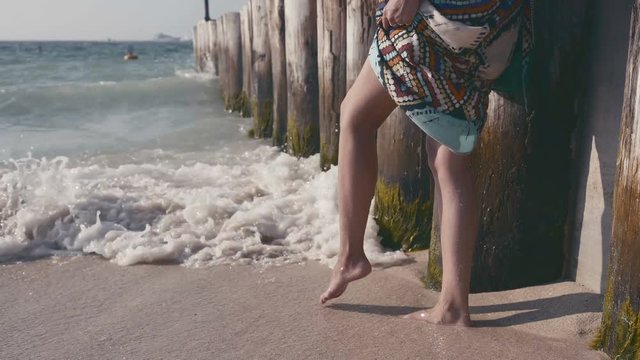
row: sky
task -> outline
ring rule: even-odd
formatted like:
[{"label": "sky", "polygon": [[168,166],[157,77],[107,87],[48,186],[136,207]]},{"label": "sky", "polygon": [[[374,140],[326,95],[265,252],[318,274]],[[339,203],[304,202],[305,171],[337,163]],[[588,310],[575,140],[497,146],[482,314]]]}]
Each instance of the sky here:
[{"label": "sky", "polygon": [[[204,0],[0,0],[0,41],[5,40],[106,40],[110,38],[114,40],[148,40],[158,33],[163,33],[180,37],[191,37],[192,28],[199,20],[204,18]],[[237,11],[247,0],[209,0],[211,17],[215,19],[224,13],[231,11]]]}]

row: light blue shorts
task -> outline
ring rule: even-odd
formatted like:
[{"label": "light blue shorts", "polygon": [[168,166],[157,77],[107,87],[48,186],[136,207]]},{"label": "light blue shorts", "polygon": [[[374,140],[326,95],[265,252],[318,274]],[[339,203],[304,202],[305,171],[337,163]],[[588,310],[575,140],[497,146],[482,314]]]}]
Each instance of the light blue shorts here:
[{"label": "light blue shorts", "polygon": [[[421,109],[409,109],[403,108],[410,119],[423,131],[429,136],[455,153],[463,155],[471,153],[475,148],[479,134],[479,130],[472,122],[445,114],[426,105]],[[381,84],[386,87],[382,71],[381,62],[382,57],[378,49],[377,41],[374,39],[368,55],[369,61]]]}]

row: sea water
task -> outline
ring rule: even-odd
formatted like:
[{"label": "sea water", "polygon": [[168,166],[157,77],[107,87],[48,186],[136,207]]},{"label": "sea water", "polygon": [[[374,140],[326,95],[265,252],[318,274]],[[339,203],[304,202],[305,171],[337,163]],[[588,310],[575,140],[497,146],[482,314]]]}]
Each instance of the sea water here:
[{"label": "sea water", "polygon": [[[96,254],[121,265],[145,263],[175,263],[193,267],[226,264],[278,264],[316,260],[332,265],[339,250],[337,192],[337,169],[320,172],[318,155],[300,160],[284,153],[265,140],[251,140],[246,135],[252,121],[224,112],[217,80],[211,76],[194,73],[191,43],[134,43],[139,61],[122,61],[129,44],[73,42],[18,43],[0,42],[0,261],[13,261],[48,256]],[[376,224],[370,215],[366,230],[365,249],[373,264],[389,265],[405,261],[403,253],[386,251],[379,246]]]}]

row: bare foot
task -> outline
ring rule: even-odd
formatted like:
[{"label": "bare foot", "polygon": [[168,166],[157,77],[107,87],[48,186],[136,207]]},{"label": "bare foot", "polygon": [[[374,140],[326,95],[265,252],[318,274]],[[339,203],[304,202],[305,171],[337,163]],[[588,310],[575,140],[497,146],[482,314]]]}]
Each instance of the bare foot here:
[{"label": "bare foot", "polygon": [[324,304],[329,300],[339,297],[346,289],[349,282],[361,279],[368,275],[371,271],[371,266],[366,256],[362,255],[363,256],[353,259],[348,258],[344,260],[339,260],[334,268],[328,288],[320,297],[320,303]]},{"label": "bare foot", "polygon": [[468,311],[464,311],[454,307],[448,307],[437,305],[432,308],[415,312],[404,316],[405,319],[418,320],[425,321],[434,324],[466,327],[470,327],[471,325],[470,317]]}]

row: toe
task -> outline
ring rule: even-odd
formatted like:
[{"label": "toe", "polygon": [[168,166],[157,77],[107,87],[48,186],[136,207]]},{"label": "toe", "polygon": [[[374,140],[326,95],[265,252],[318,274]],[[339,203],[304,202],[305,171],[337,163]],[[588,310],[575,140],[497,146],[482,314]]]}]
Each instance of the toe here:
[{"label": "toe", "polygon": [[320,302],[321,304],[325,304],[327,302],[328,298],[326,294],[327,293],[323,294],[322,294],[320,298]]},{"label": "toe", "polygon": [[321,304],[325,304],[328,301],[335,298],[339,297],[343,293],[346,288],[346,284],[341,284],[341,286],[335,287],[331,287],[325,291],[325,292],[321,297]]}]

